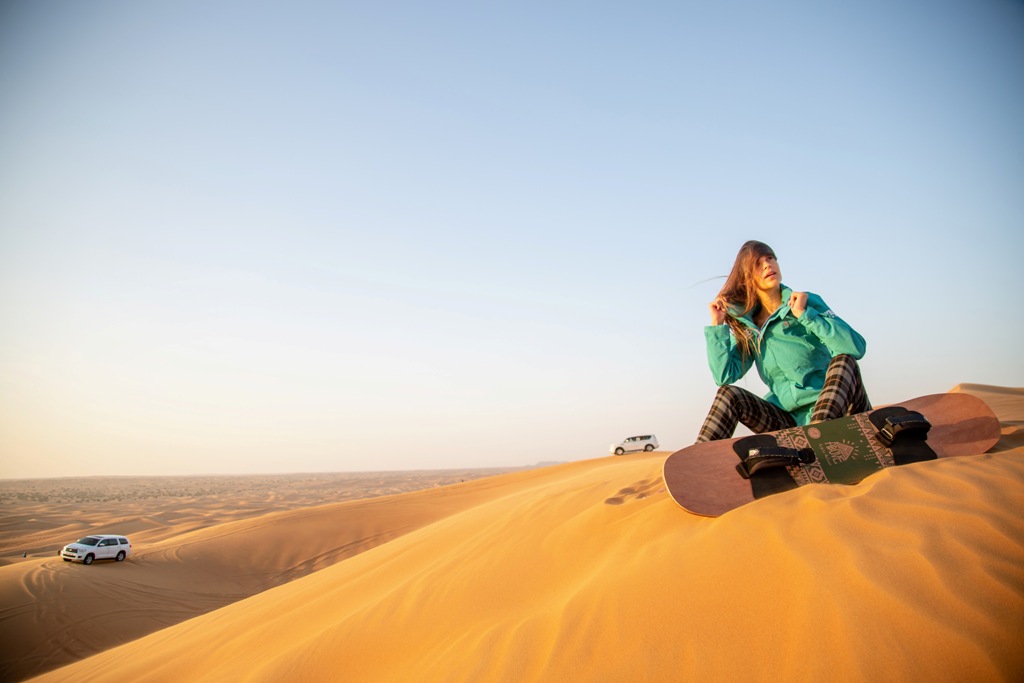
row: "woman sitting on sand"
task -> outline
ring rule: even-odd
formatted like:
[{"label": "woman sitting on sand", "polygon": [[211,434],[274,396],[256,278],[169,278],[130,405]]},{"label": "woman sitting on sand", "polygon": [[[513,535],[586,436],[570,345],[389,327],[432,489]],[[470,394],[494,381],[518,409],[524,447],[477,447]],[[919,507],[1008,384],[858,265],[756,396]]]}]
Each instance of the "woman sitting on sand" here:
[{"label": "woman sitting on sand", "polygon": [[[742,246],[723,288],[709,307],[712,324],[705,328],[708,361],[719,390],[696,441],[701,442],[731,437],[739,421],[757,434],[817,422],[871,410],[856,360],[863,357],[866,345],[861,335],[833,313],[820,297],[810,292],[795,292],[782,284],[780,269],[772,248],[753,239]],[[754,363],[760,376],[770,390],[763,400],[745,389],[729,384],[743,377]]]}]

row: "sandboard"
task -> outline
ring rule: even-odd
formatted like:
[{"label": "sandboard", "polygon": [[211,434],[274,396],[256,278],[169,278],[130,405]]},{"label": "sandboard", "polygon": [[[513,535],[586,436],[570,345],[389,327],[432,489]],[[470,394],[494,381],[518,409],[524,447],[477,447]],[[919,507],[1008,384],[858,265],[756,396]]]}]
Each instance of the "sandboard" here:
[{"label": "sandboard", "polygon": [[[690,513],[714,517],[760,498],[814,483],[829,484],[856,484],[865,477],[884,468],[905,462],[899,456],[906,452],[888,447],[879,439],[875,422],[901,408],[923,415],[931,427],[923,438],[929,458],[978,455],[992,448],[1000,439],[1000,423],[990,408],[980,399],[964,393],[947,393],[916,398],[873,411],[813,425],[791,428],[770,433],[695,444],[671,454],[665,462],[663,472],[667,490],[678,504]],[[800,451],[808,461],[757,471],[746,478],[736,468],[751,453],[750,447],[773,445]]]}]

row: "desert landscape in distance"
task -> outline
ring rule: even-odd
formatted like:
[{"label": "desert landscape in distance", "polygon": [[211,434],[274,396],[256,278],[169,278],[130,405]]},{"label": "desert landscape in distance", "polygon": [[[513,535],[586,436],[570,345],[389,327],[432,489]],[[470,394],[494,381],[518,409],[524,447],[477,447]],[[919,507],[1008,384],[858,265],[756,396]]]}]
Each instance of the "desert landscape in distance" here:
[{"label": "desert landscape in distance", "polygon": [[[1002,439],[988,454],[890,468],[853,487],[813,485],[760,500],[712,520],[680,510],[664,490],[660,470],[668,452],[609,457],[521,470],[231,477],[97,478],[0,482],[0,680],[143,680],[360,681],[1019,680],[1024,666],[1024,389],[966,385],[955,387],[986,400],[1000,419]],[[130,535],[134,554],[124,563],[69,564],[55,556],[60,546],[86,534],[106,532]]]},{"label": "desert landscape in distance", "polygon": [[[134,547],[131,562],[142,562],[142,550],[168,538],[180,538],[203,529],[221,528],[212,538],[219,538],[233,523],[260,517],[278,533],[305,521],[301,515],[290,522],[272,513],[430,489],[518,470],[512,468],[394,472],[144,477],[86,477],[0,481],[0,572],[7,565],[53,559],[62,546],[91,533],[115,533],[129,536]],[[227,580],[205,584],[207,575],[201,565],[162,565],[156,574],[147,571],[140,587],[120,584],[125,574],[110,574],[109,595],[96,583],[86,584],[80,592],[71,586],[63,598],[89,609],[89,616],[81,621],[91,631],[82,642],[78,630],[64,628],[63,619],[35,622],[34,611],[11,611],[20,600],[38,604],[31,592],[23,593],[0,577],[0,632],[3,643],[18,643],[26,628],[38,635],[31,648],[13,657],[14,651],[5,647],[0,665],[0,680],[16,679],[59,666],[163,628],[311,572],[387,540],[392,534],[384,531],[338,545],[336,537],[328,532],[321,543],[299,549],[300,555],[318,547],[315,557],[305,557],[287,572],[274,559],[263,573],[249,552],[231,559],[239,570],[229,569]],[[279,556],[281,548],[267,544],[265,555]],[[199,569],[199,576],[189,573],[189,569]],[[89,568],[104,568],[103,562]]]},{"label": "desert landscape in distance", "polygon": [[345,473],[318,473],[249,475],[84,477],[19,480],[0,480],[0,566],[26,559],[53,555],[55,549],[85,534],[110,532],[130,535],[133,542],[150,543],[198,529],[270,513],[323,504],[383,496],[449,485],[454,483],[516,471],[521,468]]}]

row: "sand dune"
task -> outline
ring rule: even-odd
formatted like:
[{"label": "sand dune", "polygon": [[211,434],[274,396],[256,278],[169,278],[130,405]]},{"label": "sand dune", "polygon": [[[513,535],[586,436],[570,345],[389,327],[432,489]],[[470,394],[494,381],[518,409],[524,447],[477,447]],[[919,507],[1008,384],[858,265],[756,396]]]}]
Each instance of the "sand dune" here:
[{"label": "sand dune", "polygon": [[60,546],[84,534],[104,532],[130,534],[136,543],[149,544],[190,531],[273,512],[309,507],[325,503],[368,498],[430,488],[515,471],[492,468],[432,471],[152,477],[85,477],[31,480],[0,480],[0,565],[19,561],[24,553],[30,558],[52,556]]},{"label": "sand dune", "polygon": [[975,395],[983,399],[999,417],[1004,425],[1010,423],[1017,425],[1024,423],[1024,388],[995,387],[976,384],[960,384],[953,388],[953,392],[961,391]]},{"label": "sand dune", "polygon": [[[130,563],[83,568],[45,559],[0,568],[4,606],[14,594],[33,593],[40,619],[73,608],[73,591],[97,584],[100,596],[137,585],[137,612],[110,616],[101,625],[112,629],[176,599],[193,609],[248,573],[254,586],[276,572],[285,583],[44,675],[40,680],[508,680],[1016,680],[1024,669],[1024,483],[1024,391],[962,385],[958,388],[992,401],[1005,427],[995,453],[887,469],[855,487],[814,486],[759,501],[714,520],[690,516],[678,508],[659,486],[663,453],[579,462],[388,498],[280,513],[232,523],[155,543]],[[75,624],[72,642],[86,642],[94,624]],[[278,554],[250,553],[269,539],[282,543]],[[326,535],[356,544],[348,556],[341,543],[326,543]],[[41,628],[36,646],[45,651],[48,634]],[[204,592],[187,590],[205,574]],[[53,616],[49,629],[68,623]]]},{"label": "sand dune", "polygon": [[[453,492],[437,486],[492,474],[495,470],[464,470],[443,472],[219,477],[213,482],[198,478],[116,478],[73,483],[77,495],[69,495],[69,481],[32,482],[30,498],[44,501],[19,507],[27,513],[6,515],[0,524],[0,545],[14,564],[0,567],[0,680],[15,680],[73,662],[308,574],[478,501],[493,485],[479,480]],[[132,535],[135,553],[124,564],[68,565],[54,555],[60,546],[85,534],[107,531]],[[318,506],[313,504],[326,496],[357,499],[356,492],[375,494],[402,488],[424,489],[417,498],[396,500],[382,497]],[[179,495],[138,494],[155,484],[180,488]],[[18,561],[11,550],[28,547],[30,554],[46,558]],[[260,514],[261,508],[299,504],[299,510]],[[153,515],[141,515],[147,507],[162,511]],[[110,510],[132,509],[128,514],[110,514]],[[268,503],[267,495],[289,500]],[[57,520],[78,519],[62,526]]]}]

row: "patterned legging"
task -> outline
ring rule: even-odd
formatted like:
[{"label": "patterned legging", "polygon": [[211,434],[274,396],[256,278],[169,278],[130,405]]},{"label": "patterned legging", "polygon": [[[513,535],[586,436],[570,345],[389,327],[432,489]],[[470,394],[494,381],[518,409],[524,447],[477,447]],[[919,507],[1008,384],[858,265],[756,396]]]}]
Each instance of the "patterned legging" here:
[{"label": "patterned legging", "polygon": [[[791,414],[744,389],[731,385],[720,387],[710,410],[697,438],[697,442],[730,438],[740,421],[755,433],[762,433],[797,426]],[[811,424],[843,416],[867,411],[872,408],[864,388],[858,364],[852,356],[843,354],[833,357],[827,369],[824,386],[816,402],[810,418]]]}]

